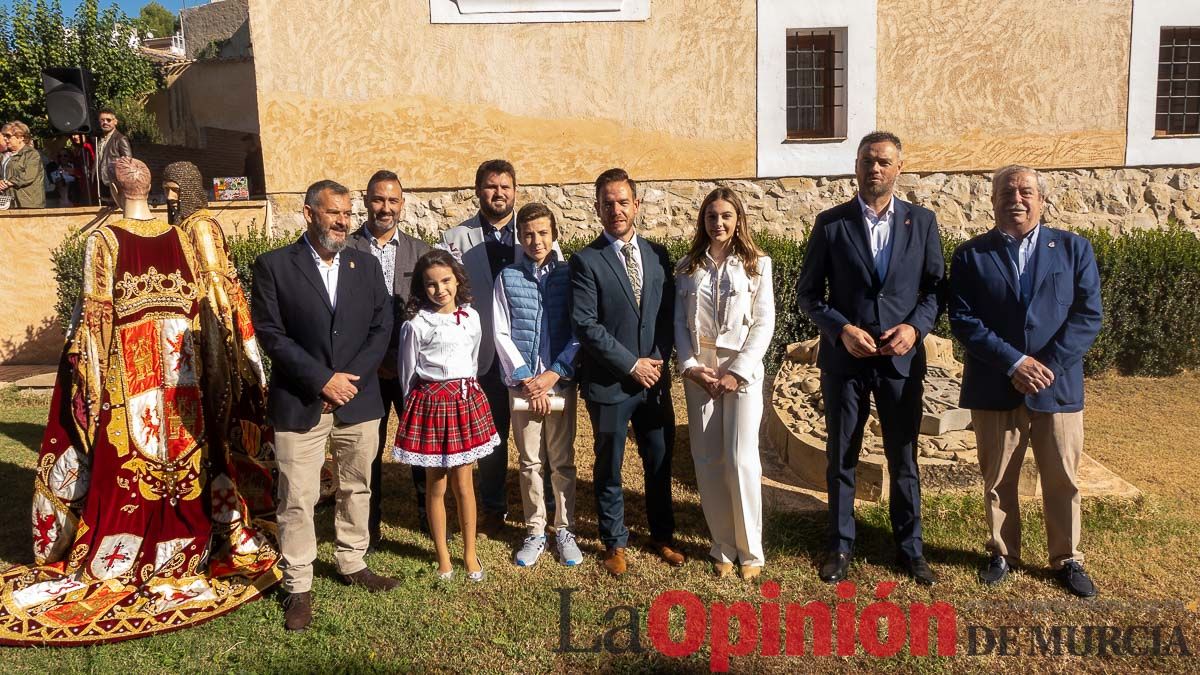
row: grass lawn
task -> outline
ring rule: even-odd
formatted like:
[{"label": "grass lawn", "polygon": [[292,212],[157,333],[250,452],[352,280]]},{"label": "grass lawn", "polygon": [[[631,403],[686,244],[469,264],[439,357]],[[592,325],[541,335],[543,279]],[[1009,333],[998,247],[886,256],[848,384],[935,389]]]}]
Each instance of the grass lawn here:
[{"label": "grass lawn", "polygon": [[[646,628],[650,605],[660,593],[674,589],[692,592],[712,610],[744,600],[758,623],[770,625],[769,604],[853,602],[860,613],[873,604],[877,583],[899,582],[887,600],[904,607],[941,601],[953,605],[957,618],[957,656],[917,657],[906,648],[888,659],[869,656],[860,644],[854,656],[773,656],[754,649],[729,661],[732,671],[828,672],[852,670],[917,672],[1200,672],[1200,589],[1194,580],[1200,534],[1200,375],[1187,374],[1167,379],[1107,377],[1088,381],[1086,451],[1147,493],[1138,503],[1084,499],[1083,548],[1101,596],[1089,602],[1069,598],[1039,566],[1047,564],[1040,503],[1030,502],[1023,511],[1026,568],[997,588],[982,588],[975,579],[985,538],[981,497],[975,493],[924,497],[926,554],[943,582],[932,589],[919,588],[891,569],[892,551],[886,505],[860,506],[859,548],[851,573],[858,592],[849,602],[817,580],[814,568],[823,551],[825,516],[821,502],[766,486],[768,571],[754,583],[714,579],[708,573],[706,534],[687,446],[680,391],[674,464],[676,513],[680,540],[690,558],[684,568],[668,568],[642,547],[646,535],[640,469],[631,445],[625,473],[627,521],[633,530],[629,574],[619,581],[608,578],[598,564],[589,425],[581,418],[577,456],[579,529],[587,560],[581,567],[566,568],[547,558],[533,569],[518,569],[509,561],[522,532],[513,526],[503,541],[481,540],[481,557],[489,575],[483,584],[471,584],[460,574],[449,586],[435,583],[432,547],[417,531],[408,467],[387,464],[384,546],[368,560],[375,570],[405,580],[399,591],[376,597],[338,584],[332,564],[332,511],[318,514],[319,550],[313,627],[303,634],[285,634],[279,604],[270,598],[190,631],[106,646],[65,649],[0,649],[3,673],[96,672],[358,672],[412,670],[523,672],[618,670],[706,671],[710,664],[710,633],[694,655],[676,658],[659,654]],[[0,400],[0,566],[31,561],[28,518],[35,460],[47,403],[6,390]],[[1065,631],[1061,656],[1036,654],[1035,627],[1072,626],[1128,627],[1160,625],[1163,650],[1178,626],[1192,656],[1182,656],[1176,640],[1171,655],[1098,655],[1096,632],[1088,656],[1068,656]],[[970,627],[1020,627],[1013,646],[1021,655],[968,654]],[[608,631],[613,651],[560,653],[560,602],[564,588],[572,588],[569,624],[573,648],[587,648]],[[1152,649],[1151,629],[1130,633],[1134,649]],[[683,611],[671,614],[672,639],[683,640]],[[515,464],[510,469],[510,502],[519,514]],[[630,650],[630,622],[635,612],[640,651]],[[778,599],[764,599],[763,582],[778,583]],[[1076,649],[1084,649],[1083,629],[1078,627]],[[974,631],[981,646],[985,630]]]}]

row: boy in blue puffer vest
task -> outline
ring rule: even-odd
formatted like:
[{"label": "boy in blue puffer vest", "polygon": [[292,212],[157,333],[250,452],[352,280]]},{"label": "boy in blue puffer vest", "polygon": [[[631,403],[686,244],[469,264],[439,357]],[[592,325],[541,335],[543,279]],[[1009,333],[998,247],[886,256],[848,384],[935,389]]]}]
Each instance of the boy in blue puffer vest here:
[{"label": "boy in blue puffer vest", "polygon": [[570,313],[571,286],[568,267],[554,245],[559,235],[554,214],[542,203],[530,203],[521,208],[516,217],[517,236],[526,258],[501,270],[494,287],[494,332],[496,351],[510,395],[512,410],[512,433],[517,445],[526,536],[514,559],[517,566],[533,566],[546,548],[547,507],[544,492],[544,471],[548,464],[554,508],[555,541],[561,563],[572,567],[583,560],[573,532],[576,480],[573,446],[576,428],[575,360],[580,345],[571,332]]}]

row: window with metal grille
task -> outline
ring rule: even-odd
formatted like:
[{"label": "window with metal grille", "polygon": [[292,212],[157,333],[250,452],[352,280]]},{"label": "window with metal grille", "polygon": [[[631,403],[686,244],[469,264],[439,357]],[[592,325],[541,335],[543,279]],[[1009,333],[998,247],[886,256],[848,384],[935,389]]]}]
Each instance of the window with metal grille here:
[{"label": "window with metal grille", "polygon": [[1200,135],[1200,27],[1161,27],[1155,129],[1155,136]]},{"label": "window with metal grille", "polygon": [[787,139],[834,138],[843,135],[844,121],[840,118],[844,110],[844,77],[845,65],[842,31],[826,30],[790,31],[787,37],[787,58],[786,62],[787,84]]}]

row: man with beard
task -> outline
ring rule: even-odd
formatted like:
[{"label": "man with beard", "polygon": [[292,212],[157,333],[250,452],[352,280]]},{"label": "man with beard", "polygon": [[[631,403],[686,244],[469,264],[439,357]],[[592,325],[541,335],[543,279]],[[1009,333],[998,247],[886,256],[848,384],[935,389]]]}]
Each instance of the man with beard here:
[{"label": "man with beard", "polygon": [[[397,372],[399,336],[404,310],[410,295],[412,273],[418,258],[430,249],[429,245],[400,231],[398,227],[404,208],[404,195],[400,179],[393,171],[379,170],[369,179],[363,199],[367,214],[366,223],[349,238],[348,246],[372,254],[380,263],[383,271],[384,289],[393,296],[393,328],[388,348],[378,370],[383,413],[379,423],[379,453],[373,462],[371,476],[371,502],[369,523],[371,546],[377,545],[381,537],[382,465],[383,449],[391,439],[387,433],[389,411],[394,408],[398,416],[403,411],[403,395]],[[420,529],[428,531],[425,502],[425,469],[413,464],[412,473],[416,494]]]},{"label": "man with beard", "polygon": [[267,421],[274,426],[279,477],[277,514],[284,580],[285,628],[304,631],[312,619],[311,585],[317,545],[313,519],[327,443],[330,439],[336,465],[335,562],[343,581],[374,592],[394,589],[400,582],[374,574],[363,561],[369,543],[370,475],[378,447],[378,424],[383,412],[377,373],[392,333],[391,294],[384,288],[382,267],[374,256],[346,246],[352,213],[349,189],[331,180],[320,180],[307,189],[303,211],[308,230],[294,244],[258,256],[253,269],[252,318],[260,343],[272,362]]},{"label": "man with beard", "polygon": [[827,484],[830,518],[828,550],[818,576],[831,584],[846,579],[855,540],[854,502],[855,472],[873,395],[878,414],[890,479],[890,517],[897,549],[897,565],[921,585],[933,585],[937,579],[923,557],[920,517],[920,494],[915,445],[922,413],[922,391],[926,365],[922,339],[933,329],[939,310],[937,293],[945,269],[936,218],[931,211],[893,197],[894,184],[903,166],[901,140],[889,132],[874,132],[861,139],[856,159],[857,197],[818,215],[810,238],[797,287],[798,305],[817,325],[822,335],[818,355],[827,429]]},{"label": "man with beard", "polygon": [[[472,295],[477,298],[491,298],[495,279],[502,269],[525,258],[515,234],[514,204],[517,185],[513,165],[504,159],[493,159],[480,164],[475,177],[475,191],[480,204],[479,213],[443,234],[440,243],[460,258],[468,274]],[[507,508],[506,485],[508,440],[510,425],[508,390],[503,380],[500,365],[494,353],[492,302],[484,301],[473,304],[480,317],[483,337],[478,353],[478,382],[486,394],[501,444],[496,451],[479,460],[478,492],[481,505],[479,532],[493,538],[503,529]]]},{"label": "man with beard", "polygon": [[600,174],[595,183],[595,209],[604,229],[601,235],[570,258],[572,327],[581,345],[578,373],[580,395],[585,401],[594,436],[594,478],[598,533],[605,548],[601,564],[613,578],[627,573],[626,549],[630,533],[626,525],[622,476],[628,430],[632,425],[643,467],[646,520],[649,527],[652,550],[669,566],[683,566],[685,558],[674,541],[675,521],[671,495],[671,471],[675,424],[667,367],[674,345],[674,312],[675,292],[673,266],[665,248],[636,234],[637,216],[640,206],[636,183],[622,168],[612,168]]}]

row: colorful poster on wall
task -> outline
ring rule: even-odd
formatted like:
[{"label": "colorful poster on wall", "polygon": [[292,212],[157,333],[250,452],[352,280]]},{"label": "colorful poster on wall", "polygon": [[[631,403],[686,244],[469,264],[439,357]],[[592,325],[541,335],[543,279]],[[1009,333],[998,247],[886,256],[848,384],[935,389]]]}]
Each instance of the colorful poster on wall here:
[{"label": "colorful poster on wall", "polygon": [[219,201],[224,201],[245,200],[249,199],[249,187],[248,178],[244,176],[239,176],[235,177],[221,177],[213,178],[213,190],[214,200]]}]

